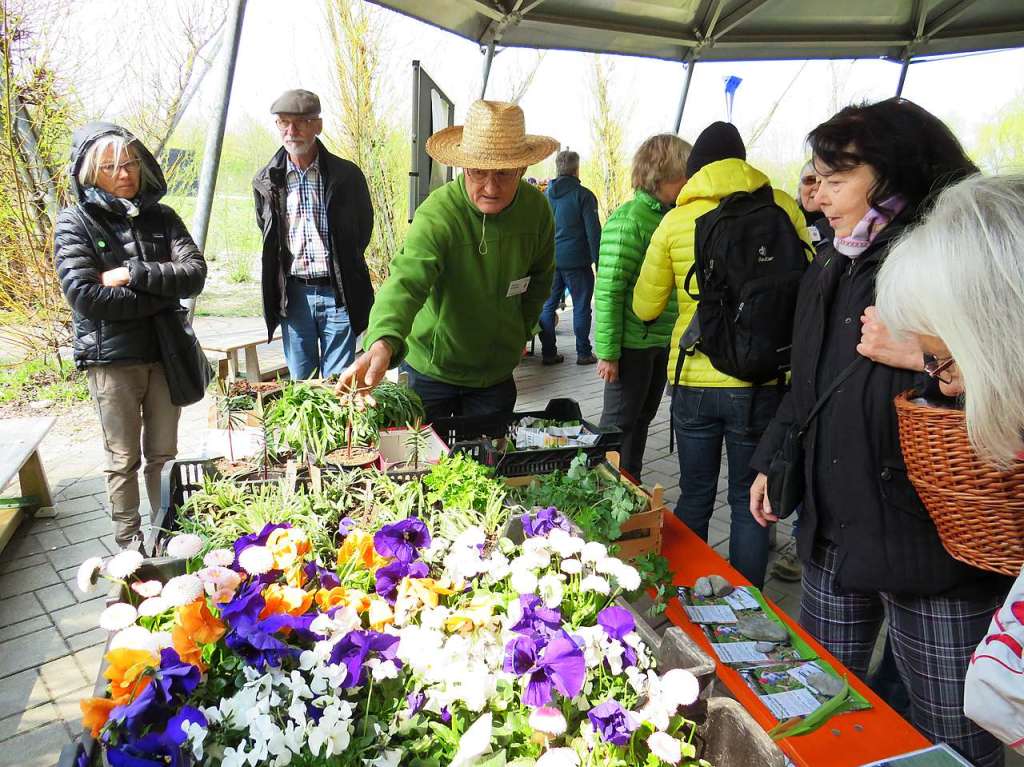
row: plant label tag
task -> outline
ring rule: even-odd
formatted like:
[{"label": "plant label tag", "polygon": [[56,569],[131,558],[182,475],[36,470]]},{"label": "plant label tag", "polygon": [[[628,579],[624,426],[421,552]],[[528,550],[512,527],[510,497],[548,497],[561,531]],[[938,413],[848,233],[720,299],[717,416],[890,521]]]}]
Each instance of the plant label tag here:
[{"label": "plant label tag", "polygon": [[531,279],[530,275],[522,278],[514,280],[510,282],[506,296],[508,298],[523,294],[527,291]]}]

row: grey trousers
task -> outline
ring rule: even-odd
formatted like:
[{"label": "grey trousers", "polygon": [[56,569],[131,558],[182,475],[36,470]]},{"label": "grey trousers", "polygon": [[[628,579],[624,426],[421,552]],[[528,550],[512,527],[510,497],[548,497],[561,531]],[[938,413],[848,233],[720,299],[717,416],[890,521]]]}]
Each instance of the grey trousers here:
[{"label": "grey trousers", "polygon": [[142,539],[138,474],[144,456],[146,461],[144,473],[151,513],[157,510],[160,497],[160,475],[164,464],[175,457],[177,450],[177,430],[180,408],[172,404],[162,367],[159,363],[92,366],[87,371],[89,389],[97,407],[107,459],[105,471],[116,543],[121,547],[137,546]]},{"label": "grey trousers", "polygon": [[615,383],[605,383],[603,409],[600,426],[604,427],[613,426],[623,430],[623,442],[620,454],[620,465],[638,481],[642,479],[643,460],[650,424],[656,415],[665,391],[669,350],[668,346],[643,349],[622,348],[619,363],[619,378]]}]

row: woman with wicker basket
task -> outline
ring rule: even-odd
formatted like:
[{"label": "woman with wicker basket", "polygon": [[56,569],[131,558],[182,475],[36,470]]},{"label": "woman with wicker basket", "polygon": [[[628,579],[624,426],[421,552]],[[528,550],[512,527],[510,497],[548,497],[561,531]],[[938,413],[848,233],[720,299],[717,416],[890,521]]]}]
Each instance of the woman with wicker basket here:
[{"label": "woman with wicker basket", "polygon": [[[931,369],[943,394],[963,398],[964,410],[937,408],[900,398],[900,431],[905,447],[912,441],[923,455],[930,455],[929,465],[907,465],[949,550],[959,558],[996,571],[1017,575],[1024,560],[1024,391],[1021,363],[1024,358],[1024,213],[1024,176],[985,178],[975,176],[942,192],[931,215],[896,246],[878,276],[878,310],[892,331],[913,336],[933,358]],[[1024,576],[1020,576],[973,655],[965,686],[965,712],[970,718],[1024,754],[1024,672]]]},{"label": "woman with wicker basket", "polygon": [[[963,684],[970,656],[1009,585],[1005,578],[965,564],[950,556],[911,481],[901,452],[894,397],[928,380],[920,345],[891,337],[873,309],[877,272],[897,239],[926,213],[940,189],[977,172],[951,131],[934,116],[909,101],[892,99],[874,104],[847,107],[809,133],[815,168],[822,179],[816,198],[836,233],[830,251],[818,257],[805,274],[794,320],[791,387],[751,462],[759,474],[751,489],[751,513],[762,526],[771,523],[802,499],[797,551],[803,563],[801,625],[856,674],[864,679],[884,619],[901,678],[911,697],[910,720],[929,738],[949,744],[975,764],[990,767],[1004,764],[1000,742],[963,716]],[[769,489],[767,474],[789,459],[789,475],[773,470],[773,483],[803,469],[804,493],[785,493],[787,508],[772,508],[768,494],[779,504],[778,483]]]}]

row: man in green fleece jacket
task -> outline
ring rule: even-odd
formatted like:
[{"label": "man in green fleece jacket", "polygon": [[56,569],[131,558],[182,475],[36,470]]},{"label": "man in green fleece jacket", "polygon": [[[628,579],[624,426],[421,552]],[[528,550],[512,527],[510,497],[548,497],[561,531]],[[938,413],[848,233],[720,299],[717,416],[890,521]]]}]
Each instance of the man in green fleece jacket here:
[{"label": "man in green fleece jacket", "polygon": [[513,411],[517,393],[512,375],[535,325],[550,288],[554,269],[554,225],[551,210],[543,194],[521,180],[526,167],[551,154],[559,146],[553,138],[526,135],[523,111],[512,103],[481,101],[471,104],[465,126],[453,126],[431,136],[425,148],[436,161],[465,169],[463,175],[432,193],[416,212],[403,247],[390,265],[390,275],[377,293],[364,340],[365,353],[342,374],[337,389],[373,387],[383,378],[386,369],[401,364],[414,390],[423,398],[428,421],[452,415],[477,415]]}]

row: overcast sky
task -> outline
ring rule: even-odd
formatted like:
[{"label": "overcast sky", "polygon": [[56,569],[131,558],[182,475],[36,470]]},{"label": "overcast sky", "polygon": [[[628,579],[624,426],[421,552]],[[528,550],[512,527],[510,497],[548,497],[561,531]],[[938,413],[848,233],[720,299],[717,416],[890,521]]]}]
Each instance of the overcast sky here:
[{"label": "overcast sky", "polygon": [[[330,111],[330,52],[324,29],[322,0],[248,0],[229,121],[232,125],[248,114],[270,126],[269,105],[281,90],[302,86],[318,92]],[[979,127],[989,121],[1024,88],[1024,51],[1017,50],[912,64],[903,94],[946,120],[969,146]],[[804,155],[803,136],[829,115],[834,97],[833,81],[840,82],[839,105],[853,101],[874,100],[894,95],[900,66],[889,62],[862,60],[855,63],[808,62],[756,146],[755,154],[785,162]],[[422,23],[371,5],[386,26],[388,47],[384,55],[387,82],[386,97],[397,118],[407,125],[411,88],[411,62],[416,58],[455,102],[458,122],[478,92],[483,58],[477,45]],[[681,135],[692,140],[706,123],[725,118],[724,79],[732,74],[743,78],[735,99],[733,120],[747,137],[802,67],[804,62],[762,62],[754,63],[697,63]],[[550,51],[523,102],[529,132],[549,135],[585,154],[590,148],[588,73],[590,54]],[[614,82],[619,104],[627,118],[629,151],[649,134],[672,129],[683,75],[681,64],[627,57],[607,57],[614,62]],[[507,94],[510,74],[528,67],[536,54],[510,48],[496,56],[487,95],[497,99]],[[94,23],[101,28],[115,8],[124,9],[126,0],[91,0],[78,11],[87,28]],[[214,67],[189,117],[203,117],[208,111],[219,80],[219,67]]]}]

